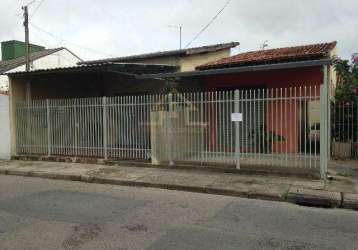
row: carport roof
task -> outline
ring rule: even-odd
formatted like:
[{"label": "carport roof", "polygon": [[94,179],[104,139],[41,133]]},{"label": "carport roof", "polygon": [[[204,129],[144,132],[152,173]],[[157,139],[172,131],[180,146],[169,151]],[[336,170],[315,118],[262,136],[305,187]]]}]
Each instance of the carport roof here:
[{"label": "carport roof", "polygon": [[153,64],[131,63],[118,63],[106,62],[108,63],[103,63],[87,65],[79,65],[68,67],[62,67],[47,69],[42,69],[27,71],[19,71],[15,72],[3,73],[3,75],[14,76],[25,76],[47,74],[55,74],[78,73],[86,73],[105,72],[109,72],[123,74],[135,75],[148,74],[171,73],[175,72],[177,70],[177,66],[168,65],[162,64]]}]

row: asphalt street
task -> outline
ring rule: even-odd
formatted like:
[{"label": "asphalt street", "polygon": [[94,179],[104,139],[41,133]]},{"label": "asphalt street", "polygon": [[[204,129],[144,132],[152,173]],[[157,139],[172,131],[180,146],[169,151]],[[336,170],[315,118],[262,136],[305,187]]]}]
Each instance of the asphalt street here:
[{"label": "asphalt street", "polygon": [[157,189],[106,185],[23,177],[0,176],[0,249],[203,249],[358,249],[358,212],[340,209],[328,209],[301,207],[293,204],[202,194]]}]

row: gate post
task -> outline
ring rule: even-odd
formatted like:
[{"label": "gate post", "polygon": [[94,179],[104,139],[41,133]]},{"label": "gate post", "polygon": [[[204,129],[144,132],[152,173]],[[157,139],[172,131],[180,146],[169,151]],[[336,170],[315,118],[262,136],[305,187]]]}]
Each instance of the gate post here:
[{"label": "gate post", "polygon": [[105,95],[102,99],[103,117],[103,124],[102,122],[103,129],[103,143],[104,159],[106,160],[108,159],[107,144],[107,109],[106,100],[107,102]]},{"label": "gate post", "polygon": [[50,156],[51,154],[51,132],[50,115],[50,110],[49,99],[46,99],[46,105],[47,127],[47,155]]},{"label": "gate post", "polygon": [[[235,152],[236,168],[239,169],[240,169],[240,142],[239,127],[239,123],[237,120],[235,123]],[[234,93],[234,111],[235,113],[239,113],[239,90],[235,90]]]},{"label": "gate post", "polygon": [[328,154],[328,142],[329,138],[328,125],[328,92],[327,69],[327,65],[324,65],[323,68],[323,85],[320,86],[320,173],[321,179],[326,180],[327,176]]}]

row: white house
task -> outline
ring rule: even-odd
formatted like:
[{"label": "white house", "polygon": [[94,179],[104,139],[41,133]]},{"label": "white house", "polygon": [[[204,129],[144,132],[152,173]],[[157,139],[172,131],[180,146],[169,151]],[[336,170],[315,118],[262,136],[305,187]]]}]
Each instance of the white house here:
[{"label": "white house", "polygon": [[[78,62],[82,61],[79,57],[72,52],[66,48],[60,47],[61,48],[48,49],[44,49],[40,51],[34,52],[30,54],[30,70],[46,69],[50,69],[54,68],[63,67],[75,66]],[[26,60],[25,56],[21,56],[14,59],[0,61],[0,74],[12,72],[25,71],[26,65]],[[8,90],[9,83],[7,75],[0,75],[0,90]]]}]

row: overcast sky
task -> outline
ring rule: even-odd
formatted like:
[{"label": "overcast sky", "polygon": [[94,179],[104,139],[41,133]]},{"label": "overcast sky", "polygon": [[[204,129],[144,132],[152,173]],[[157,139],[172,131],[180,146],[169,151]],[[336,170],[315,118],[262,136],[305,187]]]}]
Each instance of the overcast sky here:
[{"label": "overcast sky", "polygon": [[[93,59],[175,49],[179,48],[179,32],[174,28],[169,28],[168,25],[181,25],[183,29],[183,42],[184,46],[201,30],[228,0],[73,0],[45,0],[33,15],[32,14],[42,0],[37,0],[29,6],[30,16],[30,42],[50,47],[65,46],[84,59]],[[358,0],[233,0],[216,20],[191,46],[199,46],[234,41],[242,43],[233,53],[259,49],[266,39],[270,48],[324,42],[338,41],[338,55],[344,58],[350,58],[351,54],[358,51]],[[21,15],[21,6],[31,0],[0,0],[0,41],[14,39],[23,40],[23,31]]]}]

